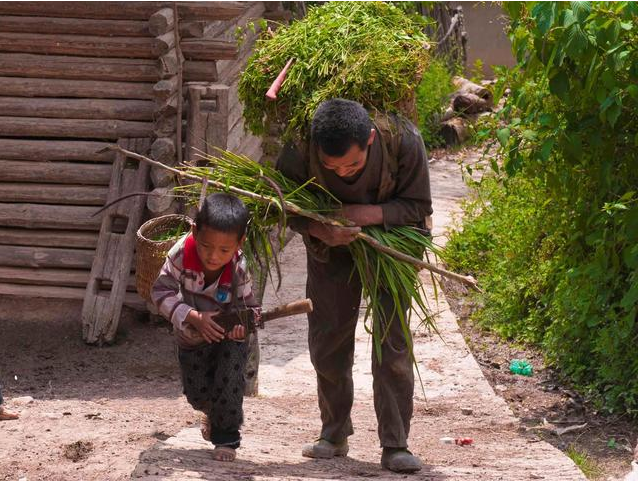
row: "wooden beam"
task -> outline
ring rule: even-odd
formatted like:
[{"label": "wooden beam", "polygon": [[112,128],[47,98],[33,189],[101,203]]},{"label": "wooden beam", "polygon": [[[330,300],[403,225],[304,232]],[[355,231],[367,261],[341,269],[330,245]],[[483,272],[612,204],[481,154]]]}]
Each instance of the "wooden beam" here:
[{"label": "wooden beam", "polygon": [[85,19],[81,21],[77,19],[36,16],[22,16],[0,15],[0,32],[32,33],[37,32],[41,34],[87,35],[100,36],[141,37],[149,37],[149,22],[142,20],[107,20]]},{"label": "wooden beam", "polygon": [[149,83],[127,82],[113,82],[93,80],[70,80],[35,78],[0,77],[0,96],[35,97],[70,97],[93,98],[138,99],[148,100],[153,98],[153,84]]},{"label": "wooden beam", "polygon": [[147,122],[111,120],[75,119],[49,119],[34,117],[0,117],[0,136],[11,137],[39,137],[74,138],[116,139],[129,136],[148,137],[153,136],[153,123]]},{"label": "wooden beam", "polygon": [[186,60],[206,60],[210,61],[221,60],[231,60],[236,58],[238,53],[237,42],[222,40],[196,39],[184,39],[181,43],[182,52]]},{"label": "wooden beam", "polygon": [[[85,141],[60,141],[13,139],[4,139],[0,138],[0,159],[15,160],[40,161],[52,161],[56,160],[73,161],[91,161],[107,163],[111,163],[115,158],[115,154],[109,150],[103,151],[110,143],[105,142]],[[0,161],[0,173],[3,166],[4,161]]]},{"label": "wooden beam", "polygon": [[161,78],[162,70],[159,60],[147,59],[129,59],[40,55],[17,53],[0,54],[0,76],[7,76],[68,79],[113,81],[155,82]]},{"label": "wooden beam", "polygon": [[98,230],[102,221],[103,213],[93,216],[97,210],[96,207],[47,205],[20,203],[0,203],[0,226],[11,227],[47,229]]},{"label": "wooden beam", "polygon": [[90,231],[49,230],[39,229],[9,228],[0,227],[0,245],[29,246],[56,247],[79,248],[88,248],[93,249],[97,246],[98,233]]},{"label": "wooden beam", "polygon": [[[144,209],[145,199],[140,197],[131,197],[110,207],[104,216],[100,229],[100,235],[83,304],[82,313],[83,339],[88,343],[111,343],[115,338],[127,285],[132,268],[136,233],[141,223]],[[114,162],[112,178],[109,188],[108,201],[110,202],[127,194],[146,190],[149,172],[149,163],[138,163],[135,169],[127,169],[127,158],[119,152]],[[120,139],[117,145],[146,156],[150,146],[149,139]],[[101,294],[105,280],[109,283],[107,294]],[[125,222],[115,230],[115,219]]]},{"label": "wooden beam", "polygon": [[113,119],[149,121],[153,120],[155,108],[154,102],[145,100],[96,99],[37,98],[0,97],[0,112],[6,116],[82,119]]},{"label": "wooden beam", "polygon": [[[85,288],[89,280],[90,274],[89,270],[54,268],[34,268],[8,267],[0,266],[0,283],[14,283],[34,285],[41,285],[79,287]],[[135,277],[130,275],[127,285],[127,291],[135,291]]]},{"label": "wooden beam", "polygon": [[218,78],[218,74],[216,62],[210,61],[192,61],[186,60],[183,65],[183,81],[194,81],[217,82]]},{"label": "wooden beam", "polygon": [[95,165],[83,163],[55,162],[42,162],[22,161],[0,160],[0,181],[7,182],[19,182],[40,183],[45,179],[50,183],[96,185],[108,185],[111,177],[111,165],[107,164]]},{"label": "wooden beam", "polygon": [[84,186],[52,184],[14,183],[0,183],[0,198],[3,202],[16,203],[31,203],[68,205],[91,205],[100,206],[104,205],[106,201],[108,188],[100,186]]},{"label": "wooden beam", "polygon": [[[53,299],[83,300],[86,292],[85,288],[74,287],[42,286],[28,285],[13,283],[0,283],[0,296],[20,297],[24,297],[28,299],[34,298]],[[130,308],[140,311],[147,311],[145,302],[141,299],[137,293],[126,292],[124,299],[124,305]]]},{"label": "wooden beam", "polygon": [[89,249],[51,248],[23,246],[4,246],[0,251],[0,266],[43,268],[59,268],[88,269],[91,267],[94,257],[94,251]]},{"label": "wooden beam", "polygon": [[155,59],[162,55],[172,48],[173,41],[170,46],[164,38],[140,37],[113,37],[28,33],[0,33],[0,52],[30,53],[34,54],[100,57],[148,59]]},{"label": "wooden beam", "polygon": [[[157,11],[163,8],[172,6],[173,2],[126,2],[120,1],[104,2],[59,1],[61,2],[0,2],[0,14],[27,16],[62,17],[89,19],[107,19],[148,20]],[[180,19],[221,20],[230,20],[242,14],[247,7],[247,2],[206,1],[208,2],[177,2]]]}]

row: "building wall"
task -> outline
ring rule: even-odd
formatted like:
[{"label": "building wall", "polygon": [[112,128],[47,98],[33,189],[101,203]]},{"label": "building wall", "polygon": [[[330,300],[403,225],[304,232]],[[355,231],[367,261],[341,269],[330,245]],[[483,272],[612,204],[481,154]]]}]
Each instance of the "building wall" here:
[{"label": "building wall", "polygon": [[471,72],[477,59],[482,60],[485,77],[492,78],[493,74],[491,66],[498,65],[515,66],[515,60],[511,51],[510,42],[505,32],[508,21],[501,7],[493,2],[463,2],[464,24],[468,36],[467,49],[467,75]]}]

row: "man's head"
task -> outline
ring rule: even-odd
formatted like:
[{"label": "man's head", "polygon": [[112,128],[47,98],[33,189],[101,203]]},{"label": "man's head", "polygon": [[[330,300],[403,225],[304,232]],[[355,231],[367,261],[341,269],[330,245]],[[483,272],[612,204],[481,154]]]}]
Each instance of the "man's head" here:
[{"label": "man's head", "polygon": [[375,137],[375,131],[368,113],[360,103],[344,99],[337,98],[324,101],[318,108],[313,118],[311,126],[311,138],[319,147],[319,153],[320,161],[325,168],[334,171],[339,177],[351,177],[363,169],[366,163],[368,146],[372,144]]},{"label": "man's head", "polygon": [[198,255],[206,270],[213,271],[219,269],[231,260],[244,241],[246,229],[249,218],[249,213],[243,202],[238,198],[232,195],[224,193],[215,193],[206,197],[201,208],[196,215],[193,230]]}]

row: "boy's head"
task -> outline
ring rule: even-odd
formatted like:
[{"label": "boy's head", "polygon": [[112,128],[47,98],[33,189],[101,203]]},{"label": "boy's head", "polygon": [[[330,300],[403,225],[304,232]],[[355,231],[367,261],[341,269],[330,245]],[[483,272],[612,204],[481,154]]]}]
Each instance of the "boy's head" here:
[{"label": "boy's head", "polygon": [[319,156],[321,164],[327,169],[333,171],[340,177],[350,177],[358,173],[366,164],[368,146],[373,143],[375,136],[375,130],[368,113],[360,103],[344,99],[336,98],[321,103],[313,117],[311,127],[311,138],[320,148]]},{"label": "boy's head", "polygon": [[216,193],[206,197],[201,208],[196,216],[193,231],[199,258],[207,271],[216,271],[229,262],[245,240],[246,227],[249,219],[249,213],[243,202],[238,198],[232,195],[224,193]]}]

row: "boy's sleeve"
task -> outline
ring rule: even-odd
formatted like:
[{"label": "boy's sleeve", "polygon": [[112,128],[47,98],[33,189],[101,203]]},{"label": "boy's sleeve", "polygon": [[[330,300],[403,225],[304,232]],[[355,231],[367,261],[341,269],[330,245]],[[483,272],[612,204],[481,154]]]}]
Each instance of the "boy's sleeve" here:
[{"label": "boy's sleeve", "polygon": [[151,290],[151,294],[152,302],[156,307],[161,315],[171,322],[177,330],[183,330],[186,317],[193,308],[184,302],[180,289],[181,264],[180,259],[181,249],[175,250],[171,249]]},{"label": "boy's sleeve", "polygon": [[236,290],[236,297],[241,300],[244,305],[248,307],[257,307],[259,304],[256,299],[253,292],[253,282],[250,271],[248,270],[247,265],[246,258],[242,256],[236,268],[238,282]]}]

